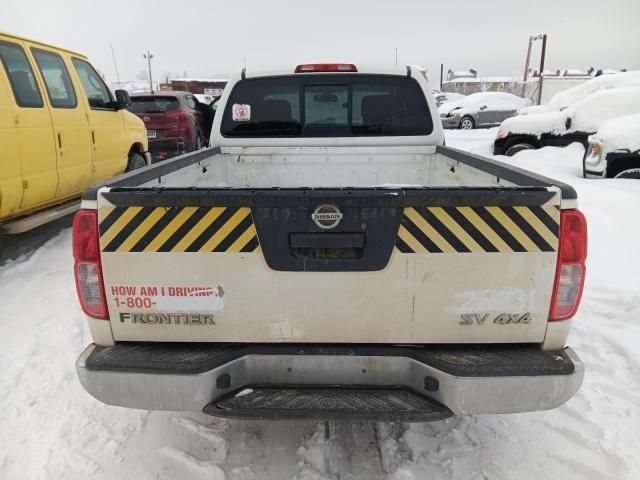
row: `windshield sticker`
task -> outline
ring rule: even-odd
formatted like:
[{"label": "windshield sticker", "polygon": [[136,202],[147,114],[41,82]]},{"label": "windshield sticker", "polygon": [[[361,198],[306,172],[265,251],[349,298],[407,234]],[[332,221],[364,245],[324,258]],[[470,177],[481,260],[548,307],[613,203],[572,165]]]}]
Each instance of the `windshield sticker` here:
[{"label": "windshield sticker", "polygon": [[232,108],[232,118],[234,122],[243,122],[251,120],[251,106],[247,104],[234,104]]}]

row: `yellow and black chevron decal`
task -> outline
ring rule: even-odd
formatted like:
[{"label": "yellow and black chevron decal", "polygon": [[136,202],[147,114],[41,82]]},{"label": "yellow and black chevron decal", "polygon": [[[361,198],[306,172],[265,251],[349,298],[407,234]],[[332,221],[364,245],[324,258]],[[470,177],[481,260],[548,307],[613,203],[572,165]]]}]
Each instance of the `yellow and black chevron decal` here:
[{"label": "yellow and black chevron decal", "polygon": [[396,250],[404,253],[457,253],[480,252],[552,252],[557,250],[559,230],[559,209],[551,204],[546,206],[458,207],[409,207],[404,209],[403,216],[396,241]]},{"label": "yellow and black chevron decal", "polygon": [[260,247],[250,209],[245,207],[136,207],[104,207],[100,209],[99,216],[100,243],[102,251],[107,252],[252,252],[259,251]]}]

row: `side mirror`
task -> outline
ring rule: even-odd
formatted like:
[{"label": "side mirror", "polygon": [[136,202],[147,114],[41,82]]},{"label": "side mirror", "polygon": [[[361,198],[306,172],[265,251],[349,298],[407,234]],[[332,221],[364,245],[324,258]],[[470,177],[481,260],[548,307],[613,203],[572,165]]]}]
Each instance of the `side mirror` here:
[{"label": "side mirror", "polygon": [[127,91],[119,89],[115,91],[116,101],[116,110],[120,110],[128,108],[132,103],[129,95]]},{"label": "side mirror", "polygon": [[567,117],[565,121],[565,126],[567,130],[571,128],[572,122],[572,118],[568,116]]}]

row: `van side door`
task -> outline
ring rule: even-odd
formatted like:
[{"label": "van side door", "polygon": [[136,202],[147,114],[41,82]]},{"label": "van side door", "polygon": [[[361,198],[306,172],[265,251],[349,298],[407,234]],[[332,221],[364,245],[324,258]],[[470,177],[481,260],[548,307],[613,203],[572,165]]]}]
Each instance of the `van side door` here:
[{"label": "van side door", "polygon": [[49,110],[43,98],[41,87],[22,44],[0,40],[0,55],[13,95],[8,95],[12,106],[19,147],[19,155],[14,151],[2,159],[2,164],[15,163],[12,167],[2,166],[12,170],[14,175],[19,172],[22,191],[19,207],[22,211],[45,203],[53,199],[58,183],[58,177],[53,129]]},{"label": "van side door", "polygon": [[56,199],[79,193],[90,184],[92,175],[91,145],[88,116],[84,103],[79,101],[66,63],[62,56],[57,52],[32,46],[30,50],[35,60],[47,92],[57,149],[58,187],[55,194]]},{"label": "van side door", "polygon": [[130,146],[127,139],[122,112],[116,109],[115,99],[103,80],[90,63],[85,60],[72,56],[72,63],[84,95],[83,101],[88,111],[91,134],[93,171],[92,182],[104,180],[124,172],[127,164]]}]

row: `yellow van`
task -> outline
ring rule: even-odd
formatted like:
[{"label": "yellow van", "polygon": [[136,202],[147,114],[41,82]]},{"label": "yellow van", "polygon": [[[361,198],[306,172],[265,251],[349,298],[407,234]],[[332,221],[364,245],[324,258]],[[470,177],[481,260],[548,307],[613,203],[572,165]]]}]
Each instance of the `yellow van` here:
[{"label": "yellow van", "polygon": [[87,186],[149,163],[148,145],[144,123],[125,109],[131,104],[127,92],[119,89],[114,95],[84,55],[23,38],[0,32],[0,181],[0,224],[4,221],[71,200],[79,195]]}]

